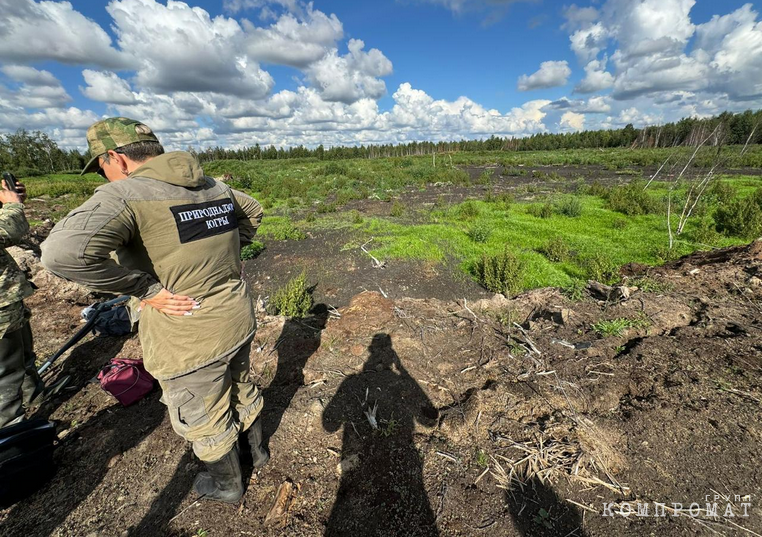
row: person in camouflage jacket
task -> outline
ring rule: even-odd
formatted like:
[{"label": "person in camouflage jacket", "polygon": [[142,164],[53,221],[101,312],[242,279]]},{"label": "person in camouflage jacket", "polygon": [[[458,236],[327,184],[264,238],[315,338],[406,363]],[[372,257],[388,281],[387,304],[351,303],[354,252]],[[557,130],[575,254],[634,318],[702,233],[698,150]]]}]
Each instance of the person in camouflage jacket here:
[{"label": "person in camouflage jacket", "polygon": [[32,334],[29,322],[30,313],[22,301],[33,293],[33,288],[10,254],[6,251],[6,247],[17,244],[30,228],[24,214],[25,187],[17,182],[17,193],[4,188],[0,192],[0,282],[0,428],[24,418],[24,408],[42,401],[46,397],[59,390],[69,380],[66,376],[50,387],[46,388],[37,373],[32,345]]}]

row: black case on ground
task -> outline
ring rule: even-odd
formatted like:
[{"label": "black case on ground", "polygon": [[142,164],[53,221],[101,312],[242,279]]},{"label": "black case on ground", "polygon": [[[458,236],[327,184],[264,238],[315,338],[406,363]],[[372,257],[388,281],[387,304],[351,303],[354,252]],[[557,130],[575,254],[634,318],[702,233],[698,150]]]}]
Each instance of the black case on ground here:
[{"label": "black case on ground", "polygon": [[16,502],[40,488],[44,484],[53,476],[55,469],[52,458],[56,436],[55,426],[52,422],[41,419],[33,419],[0,428],[0,507],[6,507]]}]

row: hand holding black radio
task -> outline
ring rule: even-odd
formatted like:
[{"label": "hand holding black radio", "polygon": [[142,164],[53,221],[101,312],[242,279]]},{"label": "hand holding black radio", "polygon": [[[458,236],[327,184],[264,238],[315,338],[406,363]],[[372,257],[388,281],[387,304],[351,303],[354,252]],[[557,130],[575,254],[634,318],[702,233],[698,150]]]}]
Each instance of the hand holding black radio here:
[{"label": "hand holding black radio", "polygon": [[0,190],[0,202],[5,203],[23,203],[26,198],[26,190],[23,184],[17,181],[14,175],[9,172],[2,172],[2,190]]}]

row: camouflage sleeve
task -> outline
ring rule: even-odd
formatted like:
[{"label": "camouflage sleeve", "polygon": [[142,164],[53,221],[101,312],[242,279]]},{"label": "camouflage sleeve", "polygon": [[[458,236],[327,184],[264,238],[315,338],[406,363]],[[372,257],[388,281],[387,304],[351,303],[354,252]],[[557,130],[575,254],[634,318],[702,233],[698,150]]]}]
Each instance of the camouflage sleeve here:
[{"label": "camouflage sleeve", "polygon": [[18,244],[23,236],[27,234],[29,230],[29,226],[24,214],[24,205],[20,203],[6,203],[0,209],[0,246],[5,247]]},{"label": "camouflage sleeve", "polygon": [[259,202],[250,196],[239,191],[230,189],[234,196],[235,206],[235,213],[238,221],[241,246],[245,246],[251,243],[258,227],[260,226],[263,216],[263,209]]},{"label": "camouflage sleeve", "polygon": [[41,245],[43,266],[58,276],[81,284],[95,291],[149,298],[161,288],[153,276],[138,270],[131,270],[116,263],[110,254],[121,246],[129,242],[135,233],[136,223],[134,216],[124,201],[107,193],[96,191],[95,195],[82,205],[70,213],[54,227],[49,236]]}]

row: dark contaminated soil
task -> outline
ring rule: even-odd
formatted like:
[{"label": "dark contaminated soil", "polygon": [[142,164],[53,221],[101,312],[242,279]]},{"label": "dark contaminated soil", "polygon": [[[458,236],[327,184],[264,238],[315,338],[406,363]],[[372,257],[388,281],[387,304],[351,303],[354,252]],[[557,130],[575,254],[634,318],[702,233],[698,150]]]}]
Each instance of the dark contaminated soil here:
[{"label": "dark contaminated soil", "polygon": [[[396,260],[386,263],[385,268],[374,268],[373,260],[359,248],[356,236],[348,229],[333,231],[312,231],[306,239],[298,241],[267,241],[267,248],[255,259],[246,264],[246,277],[254,294],[263,297],[272,295],[273,291],[304,270],[313,286],[315,300],[336,307],[345,306],[354,295],[364,291],[376,291],[389,298],[410,297],[414,298],[439,297],[444,299],[481,298],[488,296],[487,292],[453,263],[448,265],[419,261]],[[351,247],[344,246],[353,241]]]},{"label": "dark contaminated soil", "polygon": [[[762,533],[762,422],[762,243],[695,254],[661,267],[625,266],[622,272],[625,286],[603,301],[594,287],[572,301],[553,288],[533,290],[512,299],[489,297],[469,279],[439,266],[397,263],[377,270],[358,248],[341,250],[349,239],[339,230],[320,232],[303,241],[275,242],[245,269],[255,295],[264,296],[303,267],[315,275],[317,305],[307,319],[293,320],[258,313],[259,327],[251,355],[253,373],[265,396],[264,427],[272,457],[265,469],[247,472],[247,493],[238,505],[198,502],[191,485],[200,467],[187,443],[174,434],[157,391],[125,409],[91,380],[112,356],[141,357],[138,338],[89,337],[53,368],[49,378],[71,373],[72,386],[35,413],[56,421],[60,440],[54,455],[58,470],[53,480],[28,498],[0,512],[0,534],[12,536],[226,536],[230,535],[363,536],[614,536],[753,535]],[[79,326],[79,311],[96,299],[80,287],[61,281],[40,268],[34,252],[46,232],[42,226],[21,251],[14,252],[40,288],[29,301],[38,357],[49,357]],[[267,525],[264,521],[284,483],[292,488],[281,504],[284,514]],[[647,503],[650,517],[619,515]],[[718,504],[718,517],[705,516],[707,498]],[[654,517],[654,503],[666,504],[663,517]],[[421,192],[428,204],[440,194]],[[451,187],[454,196],[469,195]]]}]

